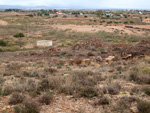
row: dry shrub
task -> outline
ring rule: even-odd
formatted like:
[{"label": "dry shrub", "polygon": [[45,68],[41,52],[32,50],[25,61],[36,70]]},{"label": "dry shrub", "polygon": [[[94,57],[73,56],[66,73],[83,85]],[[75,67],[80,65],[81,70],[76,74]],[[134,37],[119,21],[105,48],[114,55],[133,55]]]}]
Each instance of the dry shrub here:
[{"label": "dry shrub", "polygon": [[50,89],[49,82],[49,80],[47,79],[42,79],[39,83],[38,89],[41,90],[45,90]]},{"label": "dry shrub", "polygon": [[53,74],[57,72],[57,69],[51,68],[52,67],[48,68],[46,68],[45,67],[44,72],[47,73]]},{"label": "dry shrub", "polygon": [[120,99],[120,100],[126,103],[131,103],[136,101],[137,100],[133,97],[131,97],[125,96]]},{"label": "dry shrub", "polygon": [[53,99],[53,96],[52,95],[44,94],[43,95],[39,97],[39,102],[43,104],[50,105],[48,104],[52,103]]},{"label": "dry shrub", "polygon": [[2,92],[3,94],[2,95],[6,96],[12,94],[14,92],[14,88],[11,86],[8,86],[4,87],[4,88]]},{"label": "dry shrub", "polygon": [[133,87],[131,90],[132,92],[137,94],[138,92],[139,94],[140,89],[136,87]]},{"label": "dry shrub", "polygon": [[65,84],[61,86],[59,90],[60,93],[63,93],[67,95],[73,95],[74,93],[74,89],[72,85]]},{"label": "dry shrub", "polygon": [[95,56],[93,52],[88,52],[87,55],[90,56]]},{"label": "dry shrub", "polygon": [[40,83],[39,84],[39,90],[43,90],[54,89],[58,89],[60,86],[62,81],[59,76],[51,76],[48,78],[42,79]]},{"label": "dry shrub", "polygon": [[61,85],[63,81],[60,76],[51,76],[48,78],[49,80],[50,89],[59,89],[59,88]]},{"label": "dry shrub", "polygon": [[26,86],[25,87],[25,91],[31,92],[32,91],[36,91],[37,90],[37,86],[36,82],[32,80],[28,80]]},{"label": "dry shrub", "polygon": [[9,102],[8,103],[12,105],[18,104],[23,102],[24,98],[25,97],[21,94],[17,92],[15,93],[13,93],[9,99]]},{"label": "dry shrub", "polygon": [[38,77],[39,75],[37,71],[30,72],[26,71],[23,71],[23,75],[26,77]]},{"label": "dry shrub", "polygon": [[150,68],[148,66],[144,65],[145,66],[141,66],[133,68],[131,72],[130,73],[130,80],[132,80],[138,83],[143,83],[150,84]]},{"label": "dry shrub", "polygon": [[101,75],[100,74],[96,75],[91,71],[77,71],[79,72],[74,72],[74,74],[69,76],[64,77],[64,78],[62,82],[60,87],[59,88],[59,92],[62,93],[69,95],[73,95],[87,97],[92,97],[98,95],[97,91],[95,90],[95,86],[98,82],[98,81],[102,79]]},{"label": "dry shrub", "polygon": [[89,71],[85,72],[87,71],[78,71],[80,72],[76,72],[73,76],[73,81],[76,85],[77,86],[83,87],[86,86],[93,86],[94,87],[97,83],[98,78],[96,81],[96,78],[100,77],[101,79],[100,75],[98,76],[93,73],[94,72]]},{"label": "dry shrub", "polygon": [[138,100],[137,103],[137,107],[139,111],[139,113],[150,113],[150,102],[141,100]]},{"label": "dry shrub", "polygon": [[121,88],[122,87],[118,84],[120,83],[110,83],[112,84],[108,84],[107,88],[106,88],[109,94],[115,95],[119,93]]},{"label": "dry shrub", "polygon": [[117,113],[130,113],[131,112],[129,108],[131,107],[132,102],[135,102],[137,100],[135,98],[131,97],[123,96],[125,97],[122,97],[118,102],[117,100],[117,104],[113,107],[113,110]]},{"label": "dry shrub", "polygon": [[23,105],[15,106],[14,109],[15,113],[39,113],[40,111],[39,105],[33,101],[28,101],[27,103],[27,101],[22,104]]},{"label": "dry shrub", "polygon": [[6,80],[2,77],[0,77],[0,84],[4,83],[5,81]]},{"label": "dry shrub", "polygon": [[94,103],[94,105],[109,105],[110,101],[108,98],[109,97],[103,97],[99,99],[99,100]]},{"label": "dry shrub", "polygon": [[20,69],[20,68],[24,66],[25,65],[21,62],[11,62],[5,67],[10,70],[15,70],[13,71],[18,70]]},{"label": "dry shrub", "polygon": [[143,92],[149,96],[150,96],[150,87],[145,87],[141,90],[143,90]]},{"label": "dry shrub", "polygon": [[86,97],[91,98],[95,96],[98,96],[98,93],[94,87],[87,86],[87,87],[82,88],[81,92],[80,93],[81,98],[82,97]]}]

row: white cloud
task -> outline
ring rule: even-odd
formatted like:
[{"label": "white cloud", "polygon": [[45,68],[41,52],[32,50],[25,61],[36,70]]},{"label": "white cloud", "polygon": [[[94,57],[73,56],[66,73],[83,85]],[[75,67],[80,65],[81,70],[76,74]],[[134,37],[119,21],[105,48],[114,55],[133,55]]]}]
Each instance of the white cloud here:
[{"label": "white cloud", "polygon": [[54,7],[52,6],[57,7],[55,6],[60,7],[65,7],[70,8],[74,7],[79,8],[150,8],[148,4],[150,4],[150,0],[73,0],[75,1],[69,0],[0,0],[0,5],[14,5],[31,6],[47,6]]}]

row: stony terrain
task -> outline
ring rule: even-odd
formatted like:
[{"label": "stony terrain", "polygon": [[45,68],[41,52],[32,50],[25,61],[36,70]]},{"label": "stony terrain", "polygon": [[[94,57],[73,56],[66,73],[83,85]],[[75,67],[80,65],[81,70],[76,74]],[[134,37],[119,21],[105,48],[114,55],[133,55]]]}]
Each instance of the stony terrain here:
[{"label": "stony terrain", "polygon": [[[110,26],[99,25],[83,18],[82,21],[85,25],[77,25],[73,23],[80,22],[81,19],[73,19],[66,23],[68,20],[58,18],[58,19],[43,17],[27,17],[24,15],[7,15],[0,17],[0,29],[0,46],[1,44],[0,53],[0,113],[150,113],[150,38],[150,34],[147,29],[150,29],[145,25],[136,25]],[[37,47],[35,42],[39,40],[53,40],[53,47]],[[21,31],[25,36],[18,38],[15,34]],[[121,33],[123,28],[125,32],[134,30],[133,32]],[[3,21],[8,23],[4,25]],[[24,21],[28,19],[28,22]]]}]

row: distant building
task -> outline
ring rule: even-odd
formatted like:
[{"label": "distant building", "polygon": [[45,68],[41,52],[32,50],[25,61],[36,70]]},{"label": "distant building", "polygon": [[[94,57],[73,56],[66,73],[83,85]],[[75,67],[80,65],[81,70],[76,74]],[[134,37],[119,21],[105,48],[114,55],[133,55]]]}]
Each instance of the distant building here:
[{"label": "distant building", "polygon": [[64,13],[60,12],[56,12],[55,15],[64,15]]},{"label": "distant building", "polygon": [[139,14],[142,14],[142,12],[139,12]]},{"label": "distant building", "polygon": [[55,14],[50,14],[50,16],[54,18],[61,17],[67,18],[66,14],[58,11],[59,12],[53,13]]},{"label": "distant building", "polygon": [[80,13],[80,15],[83,15],[83,13]]},{"label": "distant building", "polygon": [[124,15],[122,14],[120,14],[120,17],[124,17]]},{"label": "distant building", "polygon": [[49,47],[53,45],[51,40],[41,40],[37,41],[37,44],[35,44],[39,47]]},{"label": "distant building", "polygon": [[143,19],[142,23],[143,22],[146,23],[150,23],[150,18],[146,18],[148,19]]}]

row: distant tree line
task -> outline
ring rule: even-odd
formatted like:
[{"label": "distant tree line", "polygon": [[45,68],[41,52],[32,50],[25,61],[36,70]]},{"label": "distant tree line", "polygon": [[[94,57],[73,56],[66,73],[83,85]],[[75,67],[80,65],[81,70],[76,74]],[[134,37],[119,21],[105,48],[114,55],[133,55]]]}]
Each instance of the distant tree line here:
[{"label": "distant tree line", "polygon": [[55,9],[53,10],[46,10],[42,9],[38,11],[37,16],[49,16],[49,14],[53,14],[59,11]]},{"label": "distant tree line", "polygon": [[17,12],[21,12],[23,10],[19,9],[5,9],[5,12],[10,12],[14,11]]}]

